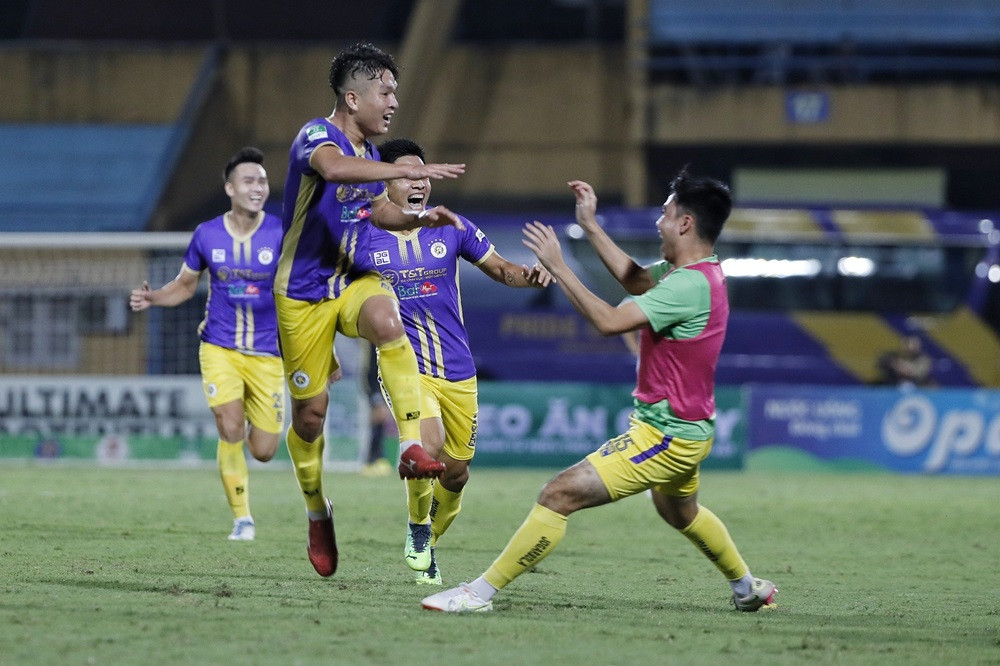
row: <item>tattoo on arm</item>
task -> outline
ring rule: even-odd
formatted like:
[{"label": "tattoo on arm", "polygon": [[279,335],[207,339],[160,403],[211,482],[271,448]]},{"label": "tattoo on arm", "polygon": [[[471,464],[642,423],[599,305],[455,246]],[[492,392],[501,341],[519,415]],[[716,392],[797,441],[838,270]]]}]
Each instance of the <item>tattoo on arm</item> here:
[{"label": "tattoo on arm", "polygon": [[516,282],[516,278],[517,276],[515,271],[509,270],[505,270],[503,273],[506,284],[513,286]]}]

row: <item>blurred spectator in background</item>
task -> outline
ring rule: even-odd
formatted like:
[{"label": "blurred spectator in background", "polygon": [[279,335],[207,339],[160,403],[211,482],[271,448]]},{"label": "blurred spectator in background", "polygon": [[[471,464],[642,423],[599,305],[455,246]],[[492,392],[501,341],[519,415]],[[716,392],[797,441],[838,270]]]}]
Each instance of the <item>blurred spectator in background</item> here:
[{"label": "blurred spectator in background", "polygon": [[362,379],[362,390],[368,401],[370,412],[369,443],[365,458],[366,462],[362,470],[362,475],[369,477],[381,477],[388,476],[393,470],[384,452],[384,440],[386,429],[394,426],[393,416],[384,398],[380,387],[379,372],[377,362],[377,348],[373,345],[368,345],[367,366],[360,374]]},{"label": "blurred spectator in background", "polygon": [[919,336],[910,334],[902,338],[902,344],[900,349],[884,353],[878,360],[878,367],[880,374],[879,383],[885,385],[916,386],[929,386],[934,384],[931,377],[932,359],[922,348],[922,342]]}]

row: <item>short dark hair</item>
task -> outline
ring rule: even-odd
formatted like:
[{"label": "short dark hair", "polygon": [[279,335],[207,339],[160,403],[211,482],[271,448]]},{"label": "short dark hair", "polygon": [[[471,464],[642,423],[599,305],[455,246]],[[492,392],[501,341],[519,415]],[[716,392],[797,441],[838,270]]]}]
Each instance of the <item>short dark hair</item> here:
[{"label": "short dark hair", "polygon": [[231,174],[236,167],[243,163],[254,163],[263,166],[264,160],[264,155],[262,151],[254,147],[245,147],[229,159],[224,170],[224,182],[228,182]]},{"label": "short dark hair", "polygon": [[670,183],[670,190],[678,207],[685,210],[695,218],[697,236],[714,244],[720,235],[724,224],[732,211],[732,197],[728,186],[720,181],[703,177],[695,177],[690,174],[686,165]]},{"label": "short dark hair", "polygon": [[398,78],[398,66],[392,56],[370,43],[362,42],[354,45],[340,52],[331,62],[329,77],[329,84],[339,100],[346,91],[346,87],[350,79],[362,76],[367,76],[369,80],[378,79],[384,71],[388,71]]},{"label": "short dark hair", "polygon": [[379,145],[378,150],[382,162],[391,163],[395,163],[399,158],[410,155],[419,157],[421,161],[426,163],[426,159],[424,151],[421,146],[414,141],[406,138],[399,138],[386,141]]}]

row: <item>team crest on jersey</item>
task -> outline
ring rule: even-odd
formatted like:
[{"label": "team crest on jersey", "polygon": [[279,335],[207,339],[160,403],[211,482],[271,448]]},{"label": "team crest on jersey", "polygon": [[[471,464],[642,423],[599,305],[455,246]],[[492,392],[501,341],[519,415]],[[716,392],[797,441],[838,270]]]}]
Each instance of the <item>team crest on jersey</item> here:
[{"label": "team crest on jersey", "polygon": [[483,231],[479,229],[477,229],[475,235],[476,240],[482,243],[485,239],[485,235]]},{"label": "team crest on jersey", "polygon": [[273,262],[274,258],[274,253],[272,249],[267,247],[265,247],[258,250],[257,257],[260,264],[265,265],[269,265]]},{"label": "team crest on jersey", "polygon": [[327,128],[324,125],[318,124],[309,126],[306,130],[306,133],[309,141],[328,138]]},{"label": "team crest on jersey", "polygon": [[430,249],[431,254],[436,258],[440,259],[444,257],[447,253],[447,248],[445,244],[441,241],[436,241],[431,244]]},{"label": "team crest on jersey", "polygon": [[309,386],[311,380],[309,376],[306,372],[300,370],[295,372],[291,376],[291,383],[301,390]]},{"label": "team crest on jersey", "polygon": [[373,258],[375,265],[378,266],[384,265],[390,263],[390,254],[388,250],[382,250],[374,253]]},{"label": "team crest on jersey", "polygon": [[225,249],[213,249],[211,254],[213,262],[224,262],[226,259]]}]

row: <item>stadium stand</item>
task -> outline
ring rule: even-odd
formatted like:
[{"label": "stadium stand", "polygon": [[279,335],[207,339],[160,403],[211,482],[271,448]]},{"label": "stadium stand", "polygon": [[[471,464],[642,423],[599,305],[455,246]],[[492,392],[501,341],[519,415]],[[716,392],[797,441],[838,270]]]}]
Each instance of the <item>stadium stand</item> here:
[{"label": "stadium stand", "polygon": [[144,229],[149,200],[157,199],[162,183],[162,167],[173,127],[161,125],[126,125],[0,124],[0,231],[16,232],[137,231]]}]

